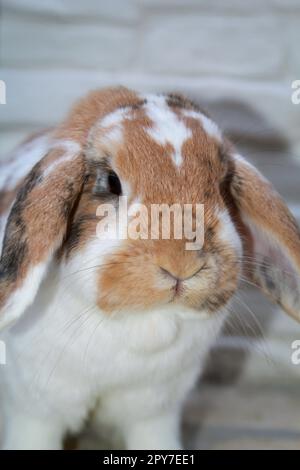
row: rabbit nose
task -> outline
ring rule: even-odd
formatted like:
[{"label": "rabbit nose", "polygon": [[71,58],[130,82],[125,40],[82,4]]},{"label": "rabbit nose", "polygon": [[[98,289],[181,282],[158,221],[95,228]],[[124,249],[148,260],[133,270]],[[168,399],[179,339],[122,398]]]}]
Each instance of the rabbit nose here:
[{"label": "rabbit nose", "polygon": [[182,280],[177,277],[168,270],[160,266],[160,269],[162,273],[175,281],[173,288],[175,292],[175,296],[176,295],[180,294],[181,290]]},{"label": "rabbit nose", "polygon": [[177,281],[179,280],[177,276],[173,274],[168,270],[160,266],[160,269],[163,274],[168,276]]},{"label": "rabbit nose", "polygon": [[170,277],[177,282],[177,284],[178,286],[180,282],[187,280],[193,277],[198,273],[201,271],[202,267],[196,269],[193,273],[188,275],[189,276],[180,277],[161,266],[160,265],[160,269],[163,274],[166,275]]}]

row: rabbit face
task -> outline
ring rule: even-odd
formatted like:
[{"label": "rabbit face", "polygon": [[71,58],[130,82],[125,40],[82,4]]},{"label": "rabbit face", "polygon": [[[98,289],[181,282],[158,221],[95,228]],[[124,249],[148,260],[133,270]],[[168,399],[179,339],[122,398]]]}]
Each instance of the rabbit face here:
[{"label": "rabbit face", "polygon": [[[80,257],[76,253],[86,245],[86,258],[82,257],[82,264],[87,268],[88,264],[85,258],[93,259],[92,266],[99,265],[96,277],[97,289],[97,303],[101,310],[109,312],[131,309],[143,310],[169,303],[179,304],[210,313],[218,310],[227,303],[237,287],[241,249],[240,240],[222,197],[221,186],[228,169],[228,164],[220,132],[215,124],[205,115],[178,97],[146,96],[132,106],[125,106],[114,111],[98,121],[90,131],[87,145],[88,169],[84,191],[78,205],[66,244],[67,258],[75,254],[76,262],[80,263]],[[200,203],[204,206],[204,242],[199,249],[186,250],[187,240],[184,235],[184,227],[179,227],[183,236],[179,239],[175,238],[174,230],[170,230],[168,238],[162,238],[162,229],[156,239],[151,238],[152,224],[163,222],[155,212],[156,219],[150,218],[153,209],[162,204],[183,209],[187,203],[194,207]],[[119,196],[127,197],[129,214],[136,202],[148,211],[146,236],[116,240],[95,240],[99,220],[96,216],[99,205],[111,203],[118,213],[120,209]],[[184,217],[176,223],[183,225]]]}]

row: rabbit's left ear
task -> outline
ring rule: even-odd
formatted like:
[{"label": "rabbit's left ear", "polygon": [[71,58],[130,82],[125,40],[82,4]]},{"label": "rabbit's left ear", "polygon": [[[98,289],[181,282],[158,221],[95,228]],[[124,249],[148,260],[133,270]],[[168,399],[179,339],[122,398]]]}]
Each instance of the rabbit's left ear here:
[{"label": "rabbit's left ear", "polygon": [[26,309],[33,301],[56,251],[61,245],[66,234],[70,216],[79,196],[84,182],[85,166],[79,145],[74,142],[65,141],[61,144],[55,145],[49,151],[31,171],[25,180],[12,207],[7,223],[0,263],[0,328],[13,323]]},{"label": "rabbit's left ear", "polygon": [[230,175],[230,190],[234,204],[233,217],[235,212],[238,228],[244,242],[244,270],[249,279],[261,288],[271,299],[282,307],[286,312],[300,321],[300,233],[296,221],[279,195],[268,181],[260,174],[258,170],[237,154],[231,162],[232,168]]}]

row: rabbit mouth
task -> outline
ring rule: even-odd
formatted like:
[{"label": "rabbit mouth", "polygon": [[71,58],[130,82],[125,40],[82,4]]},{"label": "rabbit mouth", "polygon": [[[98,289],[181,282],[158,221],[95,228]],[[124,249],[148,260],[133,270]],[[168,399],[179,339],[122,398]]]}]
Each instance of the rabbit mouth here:
[{"label": "rabbit mouth", "polygon": [[180,297],[182,294],[184,290],[184,288],[182,284],[182,281],[181,280],[177,280],[175,285],[173,289],[174,291],[174,296],[176,297]]}]

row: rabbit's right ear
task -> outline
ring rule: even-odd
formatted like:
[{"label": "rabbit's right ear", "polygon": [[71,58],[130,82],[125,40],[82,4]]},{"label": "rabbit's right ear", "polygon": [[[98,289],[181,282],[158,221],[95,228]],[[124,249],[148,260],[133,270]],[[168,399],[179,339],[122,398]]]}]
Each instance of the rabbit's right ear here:
[{"label": "rabbit's right ear", "polygon": [[66,233],[70,215],[80,194],[84,182],[85,168],[84,158],[79,145],[73,141],[62,141],[56,143],[42,159],[34,167],[28,175],[18,193],[7,222],[0,262],[0,328],[13,323],[26,309],[33,301],[53,256],[62,243]]}]

